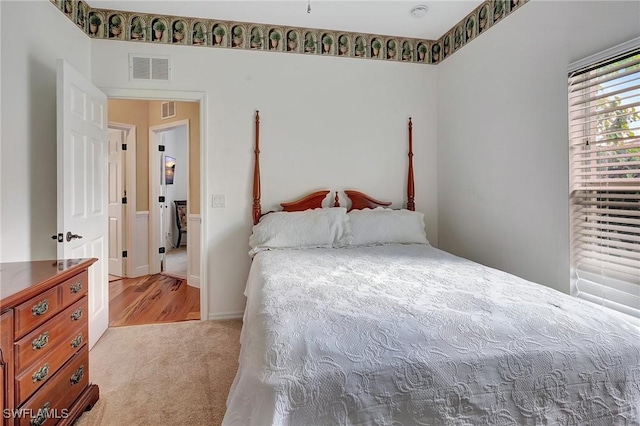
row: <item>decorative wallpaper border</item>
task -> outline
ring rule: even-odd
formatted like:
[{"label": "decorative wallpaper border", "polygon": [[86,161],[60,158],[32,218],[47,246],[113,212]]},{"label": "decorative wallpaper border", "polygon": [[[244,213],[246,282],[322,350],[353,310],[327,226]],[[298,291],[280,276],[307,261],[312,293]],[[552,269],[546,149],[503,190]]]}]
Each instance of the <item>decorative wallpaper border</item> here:
[{"label": "decorative wallpaper border", "polygon": [[[530,0],[488,0],[479,5],[476,9],[465,17],[436,41],[432,43],[432,50],[431,55],[433,63],[441,62],[462,48],[467,44],[488,30]],[[442,52],[442,58],[439,57]]]},{"label": "decorative wallpaper border", "polygon": [[488,0],[484,2],[436,41],[412,38],[340,31],[199,18],[150,14],[114,10],[91,8],[84,0],[49,0],[91,38],[149,43],[290,53],[428,64],[438,64],[530,0]]}]

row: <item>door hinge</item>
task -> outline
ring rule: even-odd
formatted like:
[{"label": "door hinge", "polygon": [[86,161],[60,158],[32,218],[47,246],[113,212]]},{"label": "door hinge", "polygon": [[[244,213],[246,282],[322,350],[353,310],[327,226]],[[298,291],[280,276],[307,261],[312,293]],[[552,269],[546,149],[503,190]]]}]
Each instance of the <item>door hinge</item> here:
[{"label": "door hinge", "polygon": [[165,146],[163,145],[158,145],[159,152],[160,151],[165,151]]},{"label": "door hinge", "polygon": [[165,247],[160,247],[159,250],[159,254],[164,254],[165,252]]},{"label": "door hinge", "polygon": [[125,151],[127,150],[127,145],[128,144],[124,143],[122,145],[122,150]]},{"label": "door hinge", "polygon": [[122,200],[122,204],[127,204],[127,197],[123,197]]},{"label": "door hinge", "polygon": [[159,201],[160,203],[164,203],[165,201],[165,196],[159,196]]},{"label": "door hinge", "polygon": [[122,258],[126,258],[128,257],[128,253],[126,250],[122,252]]}]

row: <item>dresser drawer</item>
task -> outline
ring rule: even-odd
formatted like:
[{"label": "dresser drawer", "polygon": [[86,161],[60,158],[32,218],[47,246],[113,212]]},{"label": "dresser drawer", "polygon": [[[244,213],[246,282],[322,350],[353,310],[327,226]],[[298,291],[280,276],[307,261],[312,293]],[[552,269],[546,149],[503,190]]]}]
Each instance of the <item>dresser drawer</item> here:
[{"label": "dresser drawer", "polygon": [[22,304],[15,308],[14,318],[15,328],[15,337],[19,338],[41,324],[52,318],[58,313],[61,306],[58,288],[54,287]]},{"label": "dresser drawer", "polygon": [[[16,376],[21,375],[33,363],[39,363],[43,361],[44,357],[58,350],[75,352],[85,343],[88,336],[86,331],[87,323],[86,317],[87,313],[87,297],[83,298],[35,330],[15,343],[15,356]],[[63,348],[58,349],[58,345],[64,345]],[[82,319],[76,319],[79,314]]]},{"label": "dresser drawer", "polygon": [[[88,384],[88,350],[86,344],[77,354],[21,407],[23,413],[32,413],[33,418],[27,416],[18,420],[16,424],[20,426],[55,425],[66,415],[68,409]],[[53,416],[47,420],[42,415],[46,412]],[[40,409],[41,417],[36,418]]]},{"label": "dresser drawer", "polygon": [[62,299],[62,307],[67,306],[85,296],[88,290],[88,271],[85,271],[79,274],[59,285]]},{"label": "dresser drawer", "polygon": [[[16,406],[25,401],[30,395],[45,384],[65,363],[70,358],[79,350],[71,345],[64,344],[53,350],[49,351],[40,361],[33,364],[28,368],[22,374],[17,376],[15,382],[15,392]],[[85,322],[83,326],[74,336],[82,335],[82,341],[78,347],[83,347],[86,343],[86,338],[88,335],[88,326]]]}]

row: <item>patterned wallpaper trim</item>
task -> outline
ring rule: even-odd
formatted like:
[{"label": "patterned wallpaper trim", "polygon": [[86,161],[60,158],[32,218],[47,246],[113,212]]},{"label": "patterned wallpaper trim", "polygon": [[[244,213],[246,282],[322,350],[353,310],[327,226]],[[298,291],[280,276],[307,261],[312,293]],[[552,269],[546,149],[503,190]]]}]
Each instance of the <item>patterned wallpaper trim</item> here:
[{"label": "patterned wallpaper trim", "polygon": [[452,28],[440,37],[437,41],[432,43],[432,49],[431,56],[435,59],[435,63],[443,61],[458,51],[470,42],[487,31],[492,27],[516,10],[521,7],[530,0],[490,0],[484,2],[460,21]]},{"label": "patterned wallpaper trim", "polygon": [[437,40],[430,40],[364,33],[230,21],[150,14],[92,8],[84,0],[49,0],[90,38],[124,41],[220,48],[251,50],[391,61],[426,64],[438,64],[515,11],[530,0],[487,0]]}]

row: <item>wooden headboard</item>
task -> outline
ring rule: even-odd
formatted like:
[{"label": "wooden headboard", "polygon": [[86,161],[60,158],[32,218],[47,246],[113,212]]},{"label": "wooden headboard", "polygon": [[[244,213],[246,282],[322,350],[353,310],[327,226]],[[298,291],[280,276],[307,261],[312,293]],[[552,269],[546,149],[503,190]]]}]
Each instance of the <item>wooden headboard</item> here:
[{"label": "wooden headboard", "polygon": [[391,205],[391,202],[377,200],[361,192],[353,190],[345,190],[345,195],[346,194],[352,202],[350,210],[355,210],[368,208],[372,209],[378,207],[387,207]]},{"label": "wooden headboard", "polygon": [[322,206],[322,202],[330,191],[328,190],[321,190],[309,194],[297,200],[291,202],[287,202],[279,203],[283,211],[291,212],[296,211],[301,211],[309,209],[317,208]]},{"label": "wooden headboard", "polygon": [[[391,202],[381,201],[361,192],[353,190],[344,190],[345,194],[351,199],[352,203],[350,210],[381,207],[387,207],[391,205]],[[411,117],[409,117],[408,126],[409,150],[408,155],[409,159],[407,185],[407,210],[415,211],[414,192],[413,152],[412,145],[412,130],[413,126]]]},{"label": "wooden headboard", "polygon": [[[261,188],[260,173],[259,150],[260,118],[259,111],[256,111],[255,118],[255,135],[253,193],[252,215],[254,225],[258,223],[262,215],[261,206]],[[301,198],[291,202],[284,202],[280,204],[283,211],[300,211],[322,207],[322,203],[331,190],[319,190],[311,193]],[[345,194],[351,199],[352,203],[350,210],[367,208],[384,207],[390,206],[392,202],[380,201],[359,191],[351,190],[344,190]],[[415,211],[414,192],[413,154],[412,143],[412,120],[409,116],[408,127],[409,149],[408,155],[409,159],[407,182],[407,202],[406,209]],[[337,190],[336,190],[333,205],[335,207],[339,207],[340,203]]]}]

